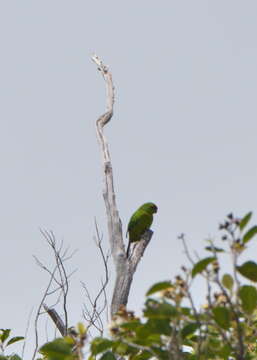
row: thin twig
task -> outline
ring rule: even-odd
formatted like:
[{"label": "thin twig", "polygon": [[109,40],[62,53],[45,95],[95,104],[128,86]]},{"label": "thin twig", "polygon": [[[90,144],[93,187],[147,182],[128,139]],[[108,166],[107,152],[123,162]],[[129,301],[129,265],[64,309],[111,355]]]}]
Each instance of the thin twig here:
[{"label": "thin twig", "polygon": [[57,269],[57,266],[56,266],[52,273],[47,286],[37,310],[34,326],[35,332],[35,347],[34,352],[32,358],[32,360],[34,360],[36,356],[38,349],[38,321],[41,309],[45,300],[47,296],[47,293],[51,286],[55,273]]},{"label": "thin twig", "polygon": [[[105,278],[103,282],[102,280],[100,289],[93,300],[88,289],[87,288],[86,284],[82,283],[82,285],[86,293],[86,296],[90,305],[92,309],[90,311],[85,304],[83,314],[85,319],[88,323],[88,328],[93,326],[99,331],[101,336],[103,333],[103,323],[101,317],[102,313],[104,312],[107,307],[106,288],[109,282],[108,260],[110,256],[108,252],[105,256],[102,246],[102,241],[103,239],[99,232],[98,226],[95,219],[95,229],[96,233],[95,242],[96,245],[99,250],[104,267]],[[103,303],[100,307],[99,302],[103,296]]]},{"label": "thin twig", "polygon": [[21,357],[23,360],[24,356],[24,355],[26,344],[28,332],[30,325],[32,315],[33,311],[33,307],[30,311],[27,322],[25,332],[23,345],[22,350]]},{"label": "thin twig", "polygon": [[192,258],[189,251],[185,238],[185,236],[183,233],[178,237],[181,241],[182,239],[183,248],[184,246],[184,251],[188,260],[189,260],[192,265],[196,264],[195,263],[195,262]]},{"label": "thin twig", "polygon": [[[67,274],[64,264],[67,261],[72,257],[75,252],[69,253],[69,246],[64,250],[64,242],[62,241],[58,244],[55,237],[54,232],[40,229],[40,231],[47,243],[50,247],[54,256],[55,265],[51,270],[45,265],[35,256],[34,257],[37,265],[49,275],[49,282],[44,292],[36,314],[35,323],[35,348],[32,360],[34,360],[38,349],[38,324],[39,316],[45,313],[49,315],[57,328],[64,337],[67,334],[68,324],[67,297],[69,289],[69,279],[74,272]],[[55,309],[49,307],[45,304],[47,297],[54,295],[55,293],[56,299],[55,304],[51,307],[55,306],[62,301],[62,306],[64,314],[64,323]],[[45,308],[45,312],[41,310]]]}]

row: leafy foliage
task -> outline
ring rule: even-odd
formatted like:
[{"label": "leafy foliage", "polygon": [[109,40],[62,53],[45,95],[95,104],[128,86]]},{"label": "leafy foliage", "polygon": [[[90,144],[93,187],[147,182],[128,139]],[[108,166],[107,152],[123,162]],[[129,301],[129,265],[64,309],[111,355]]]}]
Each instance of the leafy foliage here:
[{"label": "leafy foliage", "polygon": [[215,322],[223,329],[228,330],[230,326],[230,311],[224,306],[217,306],[212,309],[214,317]]},{"label": "leafy foliage", "polygon": [[247,313],[252,314],[257,307],[257,292],[256,288],[250,285],[243,285],[239,290],[239,298],[241,299],[242,305],[243,310]]},{"label": "leafy foliage", "polygon": [[236,268],[237,270],[241,275],[254,282],[257,282],[257,265],[255,262],[251,261],[248,261],[246,262],[240,266],[237,266]]},{"label": "leafy foliage", "polygon": [[17,354],[7,355],[9,356],[4,355],[6,348],[12,344],[13,344],[19,341],[24,340],[24,337],[20,336],[10,337],[11,331],[11,329],[0,329],[0,349],[2,353],[1,355],[0,353],[0,360],[21,360],[21,359]]},{"label": "leafy foliage", "polygon": [[247,233],[243,236],[243,240],[242,238],[244,244],[250,241],[257,233],[257,226],[255,226],[253,227],[246,232]]},{"label": "leafy foliage", "polygon": [[239,227],[241,231],[244,230],[244,229],[247,225],[251,219],[252,215],[252,212],[247,213],[240,221],[239,226]]},{"label": "leafy foliage", "polygon": [[0,355],[0,360],[22,360],[17,354],[13,354],[13,355],[6,356]]},{"label": "leafy foliage", "polygon": [[[133,359],[187,359],[191,360],[232,359],[257,359],[257,349],[255,329],[257,324],[257,290],[252,284],[242,283],[239,274],[246,280],[257,282],[257,264],[251,260],[239,265],[238,260],[246,248],[245,244],[257,235],[256,226],[246,229],[253,214],[249,213],[240,220],[229,214],[226,220],[219,226],[222,232],[221,240],[225,242],[227,249],[212,243],[205,250],[212,253],[212,256],[205,257],[193,263],[191,268],[182,267],[183,273],[175,277],[174,281],[165,281],[155,284],[148,290],[142,318],[136,317],[133,312],[129,312],[123,307],[116,315],[110,325],[111,338],[107,339],[101,338],[94,339],[91,344],[91,355],[101,355],[100,359],[114,359],[114,355]],[[195,304],[191,290],[192,282],[198,277],[203,277],[207,283],[207,303],[199,308]],[[232,260],[232,273],[221,274],[219,257],[229,253]],[[186,252],[191,263],[193,259],[186,248]]]},{"label": "leafy foliage", "polygon": [[215,260],[215,257],[206,257],[195,264],[192,270],[192,277],[194,277],[198,274],[202,272],[206,269],[209,264]]},{"label": "leafy foliage", "polygon": [[67,338],[59,338],[47,343],[40,348],[40,353],[46,358],[49,360],[70,360],[75,359],[75,354],[73,354],[72,350],[74,345],[74,341],[70,341],[73,340],[69,337],[65,337]]},{"label": "leafy foliage", "polygon": [[[90,343],[90,349],[89,360],[114,360],[118,358],[127,358],[133,360],[146,360],[150,359],[171,360],[175,359],[188,360],[246,360],[257,359],[257,345],[256,341],[257,327],[257,289],[253,283],[257,281],[257,264],[253,260],[239,261],[249,242],[257,237],[257,226],[247,228],[253,215],[250,211],[241,220],[230,214],[220,226],[222,246],[211,241],[205,249],[211,256],[204,257],[195,261],[191,255],[183,237],[183,244],[191,266],[182,268],[182,273],[176,276],[173,280],[163,281],[153,284],[147,292],[142,316],[138,317],[122,306],[109,325],[109,337],[96,337]],[[41,347],[40,352],[44,360],[81,360],[83,356],[82,349],[87,339],[87,328],[79,322],[75,335],[62,338],[49,342]],[[207,285],[206,303],[201,306],[195,301],[192,290],[192,285],[196,278],[202,278]],[[7,329],[1,331],[0,338],[2,349],[23,338],[19,337],[9,338],[11,330]],[[226,256],[230,254],[232,273],[222,273],[220,266],[222,256]],[[6,356],[2,355],[0,360],[21,360],[18,355]]]},{"label": "leafy foliage", "polygon": [[233,277],[232,276],[228,274],[224,274],[222,278],[222,283],[225,288],[231,291],[232,291],[234,283]]},{"label": "leafy foliage", "polygon": [[153,285],[148,291],[146,295],[148,296],[160,291],[163,290],[169,289],[171,286],[171,282],[169,281],[163,281],[165,282],[160,282],[156,284]]}]

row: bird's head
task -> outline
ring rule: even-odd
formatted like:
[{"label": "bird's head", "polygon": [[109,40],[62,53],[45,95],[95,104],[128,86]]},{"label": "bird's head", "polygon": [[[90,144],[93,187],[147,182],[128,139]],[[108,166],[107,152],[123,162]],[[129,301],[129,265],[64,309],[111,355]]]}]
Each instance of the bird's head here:
[{"label": "bird's head", "polygon": [[157,213],[158,209],[158,208],[154,203],[151,202],[143,204],[140,208],[140,210],[143,210],[149,213],[154,214],[152,213]]}]

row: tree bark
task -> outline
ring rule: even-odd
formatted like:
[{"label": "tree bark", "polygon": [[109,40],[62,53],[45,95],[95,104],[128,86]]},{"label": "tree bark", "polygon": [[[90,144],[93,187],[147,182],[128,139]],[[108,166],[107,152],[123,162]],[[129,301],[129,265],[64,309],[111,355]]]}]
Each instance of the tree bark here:
[{"label": "tree bark", "polygon": [[97,119],[96,124],[96,131],[102,157],[104,187],[103,188],[103,196],[106,210],[110,248],[115,267],[116,277],[111,306],[111,318],[117,312],[122,305],[127,306],[128,298],[135,271],[140,260],[143,255],[145,250],[151,239],[153,233],[150,229],[143,235],[141,240],[136,245],[129,259],[126,256],[126,254],[122,231],[122,223],[119,214],[116,202],[116,197],[114,189],[113,173],[110,154],[107,140],[103,132],[104,127],[111,119],[113,115],[114,95],[114,89],[111,72],[95,54],[92,59],[96,64],[106,83],[107,97],[107,107],[106,112]]}]

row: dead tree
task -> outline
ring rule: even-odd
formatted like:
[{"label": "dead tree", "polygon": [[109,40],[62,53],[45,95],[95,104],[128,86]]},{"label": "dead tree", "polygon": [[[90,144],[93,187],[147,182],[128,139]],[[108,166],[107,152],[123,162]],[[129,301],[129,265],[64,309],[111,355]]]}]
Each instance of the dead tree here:
[{"label": "dead tree", "polygon": [[[113,292],[110,310],[111,319],[122,306],[126,306],[134,274],[147,246],[151,239],[153,232],[148,229],[133,249],[131,256],[127,259],[125,248],[125,243],[123,239],[122,224],[117,207],[114,186],[112,166],[107,140],[103,133],[104,127],[111,119],[113,115],[114,95],[114,88],[111,74],[109,70],[95,54],[92,59],[96,64],[106,83],[107,93],[107,111],[96,120],[96,130],[102,157],[104,188],[103,186],[103,195],[107,216],[108,232],[111,255],[114,262],[116,274],[115,284]],[[38,264],[49,273],[50,277],[49,283],[38,310],[36,321],[36,346],[34,356],[35,357],[38,346],[37,327],[37,322],[42,309],[47,313],[63,337],[68,333],[68,325],[66,303],[68,288],[68,280],[63,263],[63,259],[60,255],[60,251],[55,248],[55,241],[54,236],[51,232],[49,242],[49,233],[43,233],[54,252],[56,260],[55,268],[51,271],[43,265],[37,260]],[[99,292],[94,301],[83,282],[83,286],[86,291],[86,295],[89,300],[92,309],[89,312],[86,307],[83,313],[89,327],[94,326],[102,335],[103,329],[103,324],[100,316],[107,306],[107,301],[105,289],[109,280],[107,264],[109,255],[104,255],[101,245],[101,241],[97,227],[96,225],[97,240],[96,242],[101,254],[105,268],[105,279]],[[53,283],[57,283],[57,288],[53,291],[55,292],[60,290],[64,305],[65,321],[63,322],[62,318],[53,307],[48,307],[45,303],[46,297],[54,292],[49,290]],[[104,303],[102,307],[98,308],[98,300],[102,294],[104,297]],[[56,271],[60,276],[60,281],[55,278]]]},{"label": "dead tree", "polygon": [[112,75],[109,70],[95,54],[92,59],[96,64],[106,83],[107,108],[105,113],[98,118],[96,122],[96,130],[102,158],[103,174],[104,185],[103,190],[103,195],[107,217],[109,241],[111,250],[111,254],[115,265],[116,277],[111,306],[111,318],[117,312],[122,305],[126,307],[134,274],[138,264],[152,236],[152,231],[148,230],[143,236],[141,241],[137,245],[129,258],[126,257],[125,244],[123,240],[122,225],[117,206],[114,187],[113,174],[110,154],[107,140],[103,132],[104,126],[112,119],[114,102],[114,89]]}]

